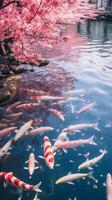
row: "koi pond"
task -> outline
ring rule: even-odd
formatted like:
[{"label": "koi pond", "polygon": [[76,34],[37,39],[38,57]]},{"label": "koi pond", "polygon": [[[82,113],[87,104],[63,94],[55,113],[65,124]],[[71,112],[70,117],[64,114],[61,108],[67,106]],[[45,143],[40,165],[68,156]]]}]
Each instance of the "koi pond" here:
[{"label": "koi pond", "polygon": [[[57,44],[51,49],[46,48],[40,52],[45,57],[49,58],[50,64],[44,67],[35,68],[35,72],[31,73],[23,74],[22,78],[18,80],[18,94],[16,103],[1,107],[0,124],[1,133],[0,138],[0,172],[7,172],[4,176],[0,174],[0,199],[9,200],[39,200],[93,200],[106,199],[106,178],[108,173],[112,174],[112,84],[112,22],[108,21],[90,21],[83,24],[79,24],[76,26],[66,26],[65,35],[69,39]],[[36,187],[29,189],[27,184],[34,186],[41,182],[39,188],[41,191],[36,196]],[[14,127],[14,130],[4,130],[10,127]],[[79,167],[84,161],[86,166]],[[31,159],[31,153],[36,157]],[[33,173],[28,169],[33,167]],[[74,140],[74,144],[69,142]],[[93,160],[97,156],[97,161]],[[62,176],[64,180],[59,180]],[[89,159],[92,163],[88,164]],[[27,122],[32,124],[26,124]]]}]

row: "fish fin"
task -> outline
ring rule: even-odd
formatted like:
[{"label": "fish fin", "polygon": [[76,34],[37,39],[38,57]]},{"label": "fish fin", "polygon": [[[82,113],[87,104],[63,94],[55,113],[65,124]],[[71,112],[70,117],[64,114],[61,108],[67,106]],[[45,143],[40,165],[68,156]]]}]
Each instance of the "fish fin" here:
[{"label": "fish fin", "polygon": [[25,161],[25,164],[29,163],[28,162],[28,161],[29,160]]},{"label": "fish fin", "polygon": [[12,153],[8,152],[7,151],[6,155],[10,155]]},{"label": "fish fin", "polygon": [[40,156],[42,155],[38,156],[39,158],[44,159],[44,156]]},{"label": "fish fin", "polygon": [[53,154],[55,157],[56,153],[56,152],[54,152]]},{"label": "fish fin", "polygon": [[30,126],[30,129],[33,130],[34,130],[34,127]]},{"label": "fish fin", "polygon": [[94,141],[95,136],[94,135],[88,139],[90,144],[93,145],[97,145]]},{"label": "fish fin", "polygon": [[40,200],[37,195],[39,194],[37,192],[36,195],[35,195],[33,200]]},{"label": "fish fin", "polygon": [[64,154],[65,153],[67,153],[69,152],[65,149],[63,149]]},{"label": "fish fin", "polygon": [[93,170],[93,168],[91,167],[86,167],[90,170]]},{"label": "fish fin", "polygon": [[29,176],[29,179],[33,178],[31,177],[33,176]]},{"label": "fish fin", "polygon": [[74,185],[74,183],[72,182],[65,182],[72,185]]},{"label": "fish fin", "polygon": [[25,170],[28,170],[28,167],[24,167]]},{"label": "fish fin", "polygon": [[97,131],[101,131],[98,127],[98,123],[97,121],[94,125],[94,127]]},{"label": "fish fin", "polygon": [[69,172],[68,175],[69,175],[73,172]]},{"label": "fish fin", "polygon": [[38,161],[36,159],[35,162],[36,163],[38,164]]},{"label": "fish fin", "polygon": [[38,192],[42,192],[43,191],[39,188],[41,184],[41,182],[38,183],[38,184],[33,187],[35,187],[34,191]]},{"label": "fish fin", "polygon": [[94,179],[93,175],[93,171],[92,170],[89,174],[88,172],[88,177],[92,179]]},{"label": "fish fin", "polygon": [[38,166],[34,168],[36,169],[40,168],[38,167]]},{"label": "fish fin", "polygon": [[5,180],[3,183],[5,189],[8,185],[8,184]]}]

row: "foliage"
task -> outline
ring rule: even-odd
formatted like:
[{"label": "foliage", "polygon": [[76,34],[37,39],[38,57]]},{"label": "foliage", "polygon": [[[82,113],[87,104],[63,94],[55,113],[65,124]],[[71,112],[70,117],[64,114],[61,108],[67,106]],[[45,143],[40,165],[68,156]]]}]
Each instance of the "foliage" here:
[{"label": "foliage", "polygon": [[57,42],[63,38],[62,32],[63,24],[67,23],[71,23],[73,24],[80,21],[82,22],[86,19],[95,17],[96,13],[95,7],[89,4],[87,0],[14,0],[0,0],[0,33],[1,45],[5,55],[7,53],[4,47],[5,42],[9,39],[8,44],[12,49],[14,56],[18,59],[23,60],[27,62],[33,61],[31,62],[35,64],[39,57],[37,53],[37,46],[41,46],[50,45],[55,42]]}]

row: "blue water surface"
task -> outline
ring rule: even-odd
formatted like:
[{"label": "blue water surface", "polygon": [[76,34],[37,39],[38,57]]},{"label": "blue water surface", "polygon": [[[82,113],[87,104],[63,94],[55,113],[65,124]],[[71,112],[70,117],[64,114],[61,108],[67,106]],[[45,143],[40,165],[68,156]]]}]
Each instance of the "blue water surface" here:
[{"label": "blue water surface", "polygon": [[[39,126],[50,126],[54,128],[54,131],[45,133],[44,135],[32,137],[31,136],[23,137],[13,148],[10,155],[6,158],[2,158],[0,169],[2,171],[14,172],[14,175],[27,183],[35,185],[42,180],[41,188],[43,192],[38,195],[41,200],[75,200],[75,196],[77,200],[106,200],[106,189],[105,185],[107,173],[112,173],[112,91],[112,23],[105,21],[91,21],[75,26],[66,26],[65,34],[70,38],[68,40],[56,45],[51,49],[46,49],[42,51],[42,54],[50,59],[50,64],[46,67],[38,68],[33,74],[25,74],[22,79],[18,80],[18,99],[24,102],[31,102],[30,96],[21,90],[21,88],[30,88],[42,90],[48,95],[57,96],[63,96],[65,92],[74,89],[79,90],[83,90],[84,92],[73,94],[69,94],[68,97],[77,97],[80,99],[70,101],[60,104],[42,103],[40,107],[29,111],[25,111],[22,118],[15,122],[11,121],[7,126],[16,125],[19,127],[29,120],[40,117],[44,120]],[[60,151],[55,155],[55,164],[60,164],[60,166],[55,166],[53,171],[46,166],[46,162],[37,156],[43,155],[43,139],[46,134],[50,138],[52,145],[62,129],[72,124],[87,123],[93,123],[97,122],[100,131],[93,129],[82,130],[81,133],[71,135],[68,139],[85,139],[94,135],[97,146],[91,145],[87,145],[73,149],[68,149],[67,153]],[[93,167],[94,180],[89,178],[74,181],[74,185],[67,184],[55,185],[55,181],[62,176],[66,175],[70,172],[77,173],[79,165],[86,160],[85,154],[90,153],[89,158],[91,159],[100,154],[100,150],[105,148],[108,152],[97,166]],[[1,180],[0,182],[0,200],[14,200],[19,199],[20,194],[17,194],[16,189],[10,185],[5,189]],[[35,152],[35,156],[39,163],[39,169],[34,172],[32,179],[29,179],[28,171],[24,169],[26,160],[28,160],[29,155],[31,152]],[[48,108],[55,108],[61,111],[65,118],[64,122],[58,119],[54,116],[48,113]],[[94,101],[96,102],[93,108],[79,114],[76,112],[85,105]],[[22,199],[27,200],[33,200],[36,192],[30,192],[24,191],[22,195]],[[0,146],[2,147],[12,136],[13,132],[11,135],[1,139]],[[81,171],[87,173],[91,170],[85,169]],[[14,113],[18,111],[15,109]],[[1,130],[2,128],[2,121],[1,123]]]}]

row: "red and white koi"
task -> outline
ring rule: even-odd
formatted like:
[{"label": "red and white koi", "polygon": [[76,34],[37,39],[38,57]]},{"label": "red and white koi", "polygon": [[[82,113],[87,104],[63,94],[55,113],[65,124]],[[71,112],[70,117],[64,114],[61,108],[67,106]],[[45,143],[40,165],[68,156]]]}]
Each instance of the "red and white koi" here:
[{"label": "red and white koi", "polygon": [[90,160],[87,159],[85,162],[80,165],[79,165],[78,169],[81,170],[79,169],[87,168],[91,169],[93,165],[94,165],[100,161],[104,156],[104,155],[108,152],[104,149],[101,155],[98,156]]},{"label": "red and white koi", "polygon": [[17,129],[17,127],[11,127],[7,128],[0,130],[0,137],[2,137],[13,131]]},{"label": "red and white koi", "polygon": [[16,141],[26,134],[29,129],[31,128],[33,120],[31,120],[29,121],[22,126],[21,127],[17,132],[14,138],[14,143]]},{"label": "red and white koi", "polygon": [[43,122],[43,119],[41,118],[40,118],[33,119],[32,125],[33,123],[33,125],[38,124]]},{"label": "red and white koi", "polygon": [[63,129],[62,132],[80,132],[80,130],[83,130],[84,128],[84,130],[89,128],[93,128],[99,131],[101,130],[98,128],[98,122],[95,123],[91,124],[83,124],[85,123],[79,124],[71,125],[66,128]]},{"label": "red and white koi", "polygon": [[60,148],[64,149],[69,148],[75,148],[79,146],[81,146],[87,144],[96,145],[96,143],[94,141],[94,136],[91,137],[87,139],[82,139],[69,141],[69,140],[62,142],[64,141],[59,141],[58,139],[57,143],[56,141],[53,147],[55,149]]},{"label": "red and white koi", "polygon": [[65,97],[54,96],[50,96],[44,95],[46,96],[32,96],[31,99],[33,99],[41,101],[52,101],[65,100],[67,98]]},{"label": "red and white koi", "polygon": [[32,130],[28,132],[29,135],[42,134],[43,134],[48,131],[53,131],[55,129],[52,127],[39,127],[37,128]]},{"label": "red and white koi", "polygon": [[[24,169],[28,169],[30,176],[31,176],[33,175],[34,171],[34,170],[40,168],[37,166],[36,168],[35,164],[38,163],[35,159],[35,157],[34,153],[31,153],[29,156],[28,162],[27,160],[25,163],[28,163],[28,167],[24,167]],[[31,177],[30,177],[30,178],[31,178]]]},{"label": "red and white koi", "polygon": [[110,173],[108,173],[106,179],[106,184],[107,196],[107,200],[112,200],[112,177]]},{"label": "red and white koi", "polygon": [[46,92],[42,91],[33,89],[25,88],[21,88],[21,91],[24,91],[28,93],[29,94],[44,94]]},{"label": "red and white koi", "polygon": [[61,112],[56,109],[49,109],[48,111],[55,115],[56,116],[63,121],[64,121],[64,117]]},{"label": "red and white koi", "polygon": [[88,104],[83,107],[78,111],[76,112],[79,114],[86,111],[87,110],[88,110],[93,107],[96,103],[96,101],[94,101]]},{"label": "red and white koi", "polygon": [[50,141],[48,137],[46,135],[44,138],[44,158],[48,167],[51,169],[55,168],[54,167],[54,155]]},{"label": "red and white koi", "polygon": [[25,110],[37,107],[41,104],[38,103],[26,103],[18,105],[15,107],[18,109],[27,109]]},{"label": "red and white koi", "polygon": [[14,176],[12,172],[0,172],[0,179],[4,179],[2,180],[5,181],[5,182],[10,184],[17,188],[19,188],[23,190],[27,190],[32,191],[41,192],[41,189],[40,191],[39,186],[41,185],[41,181],[39,184],[35,185],[30,185],[22,181],[16,177]]}]

